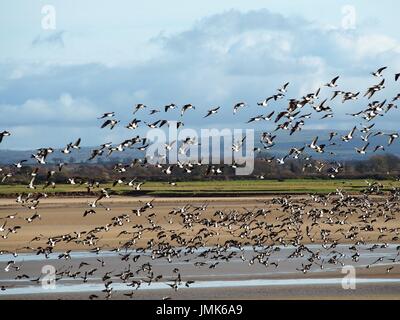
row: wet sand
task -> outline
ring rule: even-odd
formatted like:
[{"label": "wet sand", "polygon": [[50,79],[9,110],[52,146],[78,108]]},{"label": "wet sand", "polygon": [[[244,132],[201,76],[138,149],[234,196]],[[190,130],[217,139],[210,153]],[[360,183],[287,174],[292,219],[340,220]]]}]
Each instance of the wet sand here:
[{"label": "wet sand", "polygon": [[[214,262],[207,258],[201,259],[189,253],[169,263],[166,259],[151,260],[150,253],[143,253],[137,263],[122,261],[121,255],[114,252],[101,252],[97,254],[81,252],[74,253],[68,261],[58,260],[55,253],[45,261],[36,255],[22,254],[15,258],[16,263],[22,265],[19,273],[13,271],[0,273],[0,284],[6,286],[6,291],[0,291],[0,299],[87,299],[94,294],[102,300],[105,296],[102,278],[109,271],[113,289],[112,299],[131,299],[123,294],[133,292],[132,299],[162,299],[166,297],[173,299],[290,299],[400,299],[400,262],[393,263],[390,259],[397,256],[396,245],[391,245],[387,248],[380,248],[371,253],[369,246],[359,247],[360,260],[356,263],[350,259],[351,253],[349,246],[341,245],[336,249],[343,254],[342,265],[355,267],[355,288],[345,289],[342,284],[344,275],[341,264],[329,264],[323,269],[315,267],[305,274],[296,270],[307,261],[307,256],[288,259],[294,248],[283,248],[274,254],[271,262],[279,262],[279,269],[272,265],[267,267],[260,264],[249,265],[248,261],[253,253],[252,249],[246,247],[243,252],[246,262],[236,257],[227,262],[222,262],[215,268],[211,270],[207,267]],[[150,283],[143,282],[138,289],[129,286],[130,282],[125,283],[116,275],[129,267],[137,271],[141,264],[150,262],[155,275],[164,275],[160,280]],[[76,277],[64,277],[56,282],[55,289],[43,289],[40,282],[29,281],[41,277],[42,266],[54,266],[58,270],[70,268],[74,272],[80,270],[82,273]],[[182,282],[175,291],[167,285],[177,276],[173,269],[179,269]],[[325,250],[319,245],[312,245],[309,249],[321,251],[321,259],[327,259],[334,254],[329,250]],[[94,268],[98,269],[84,284],[80,277],[84,272]],[[15,275],[23,273],[30,274],[31,280],[14,280]],[[135,281],[146,280],[146,276],[140,272],[135,274]],[[383,256],[384,260],[369,268],[365,267]],[[198,268],[193,262],[204,262],[207,266]],[[6,263],[8,257],[3,256],[0,260],[1,267]],[[195,282],[187,288],[184,283],[189,280]],[[103,259],[105,264],[102,269],[97,259]],[[78,267],[83,260],[89,266]],[[393,266],[389,274],[386,270],[388,266]]]},{"label": "wet sand", "polygon": [[[202,214],[202,218],[211,219],[217,210],[226,212],[232,210],[242,211],[257,209],[270,209],[271,213],[259,219],[268,223],[276,223],[288,217],[277,205],[263,203],[272,200],[271,196],[263,197],[222,198],[209,198],[205,199],[193,198],[158,198],[153,201],[154,208],[147,211],[142,216],[137,216],[131,211],[139,208],[154,198],[146,197],[116,197],[102,200],[102,204],[112,210],[108,211],[103,208],[96,208],[96,214],[83,217],[84,210],[90,209],[88,203],[94,200],[94,197],[80,198],[50,198],[41,200],[37,211],[23,208],[12,199],[0,199],[0,218],[17,213],[16,219],[8,221],[8,227],[17,225],[23,227],[15,234],[10,234],[8,239],[0,239],[0,250],[24,252],[31,250],[23,247],[32,247],[45,246],[45,241],[30,242],[34,237],[41,235],[42,239],[71,233],[92,230],[97,227],[105,226],[111,223],[113,217],[125,214],[129,215],[130,221],[119,227],[113,227],[110,231],[100,233],[100,239],[95,246],[111,248],[121,246],[129,236],[121,233],[125,231],[132,232],[132,226],[138,224],[145,226],[150,226],[147,216],[154,213],[152,220],[164,230],[174,232],[178,230],[185,232],[185,238],[191,238],[204,226],[196,225],[191,229],[182,229],[181,219],[176,216],[170,216],[169,212],[182,207],[189,203],[195,206],[200,206],[208,202],[208,208]],[[383,236],[376,227],[373,231],[361,232],[358,237],[369,243],[390,242],[400,242],[391,240],[397,234]],[[229,239],[239,239],[239,237],[219,228],[209,227],[219,235],[208,238],[206,245],[222,244]],[[334,235],[340,229],[345,232],[353,226],[360,225],[358,215],[353,215],[347,219],[345,225],[335,225],[323,226],[330,229]],[[72,242],[66,242],[57,243],[55,250],[59,251],[70,250],[88,250],[88,247]],[[157,232],[147,232],[136,242],[135,246],[144,247],[151,238],[157,240]],[[400,218],[385,223],[383,218],[377,220],[376,224],[389,228],[400,228]],[[36,212],[41,215],[41,219],[30,223],[24,220]],[[354,243],[352,239],[345,239],[338,232],[336,237],[340,243]],[[306,227],[311,226],[311,222],[304,217],[302,228],[305,232]],[[305,244],[310,243],[309,239],[305,237],[301,243]],[[315,236],[315,243],[321,242],[320,238]],[[293,234],[289,233],[287,239]]]}]

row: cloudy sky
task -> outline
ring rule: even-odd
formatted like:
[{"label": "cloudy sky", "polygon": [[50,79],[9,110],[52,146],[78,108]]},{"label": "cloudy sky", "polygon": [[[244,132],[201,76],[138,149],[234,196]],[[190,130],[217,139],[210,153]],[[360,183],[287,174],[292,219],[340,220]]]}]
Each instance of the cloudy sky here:
[{"label": "cloudy sky", "polygon": [[[115,111],[124,124],[132,120],[133,104],[143,103],[151,107],[160,107],[172,102],[181,105],[191,102],[196,106],[196,111],[185,115],[185,123],[194,127],[230,127],[241,128],[248,118],[267,111],[258,109],[257,102],[272,94],[286,81],[291,81],[287,98],[299,98],[304,94],[311,92],[337,75],[341,75],[340,89],[351,91],[363,91],[377,81],[368,74],[381,66],[389,66],[387,88],[377,99],[391,98],[400,91],[400,84],[393,81],[394,73],[400,72],[399,1],[383,0],[376,2],[357,1],[271,0],[168,1],[96,0],[49,0],[45,1],[3,0],[0,4],[0,131],[9,130],[14,134],[1,144],[1,149],[25,149],[43,146],[61,146],[81,136],[85,145],[90,146],[123,138],[133,134],[120,129],[113,131],[100,131],[98,117],[102,112]],[[333,106],[336,116],[332,121],[311,121],[307,129],[329,128],[343,129],[348,127],[346,113],[364,108],[366,102],[362,100],[355,104],[343,105],[339,102]],[[221,114],[205,123],[201,120],[207,109],[217,105],[222,106]],[[392,118],[378,121],[386,128],[397,129],[400,118],[394,112]],[[232,117],[232,104],[243,100],[249,103],[248,109]],[[282,101],[280,108],[286,107]]]}]

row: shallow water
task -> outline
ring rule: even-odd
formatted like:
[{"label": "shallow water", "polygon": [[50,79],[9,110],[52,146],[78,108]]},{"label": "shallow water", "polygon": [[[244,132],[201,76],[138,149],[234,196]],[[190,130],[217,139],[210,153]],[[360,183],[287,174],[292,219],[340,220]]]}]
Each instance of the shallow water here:
[{"label": "shallow water", "polygon": [[[374,266],[397,266],[400,261],[393,262],[386,259],[398,257],[397,244],[391,244],[384,248],[377,248],[372,253],[369,249],[373,245],[362,245],[357,247],[360,254],[360,259],[357,263],[351,260],[351,255],[355,253],[349,249],[350,245],[337,245],[335,249],[324,249],[321,245],[313,244],[306,247],[312,250],[320,252],[321,261],[330,259],[333,254],[332,250],[342,253],[341,263],[334,264],[325,264],[323,269],[315,265],[309,270],[308,274],[313,274],[319,278],[305,278],[298,268],[308,263],[309,254],[299,257],[288,259],[289,255],[296,249],[292,246],[279,247],[280,251],[274,251],[270,258],[270,262],[279,262],[279,267],[268,266],[256,263],[250,266],[248,261],[254,256],[253,247],[245,247],[241,253],[246,258],[246,262],[236,256],[227,261],[220,261],[216,269],[209,269],[207,265],[203,268],[194,267],[193,261],[200,261],[209,264],[217,262],[209,257],[199,258],[198,254],[210,248],[200,248],[193,253],[183,254],[180,258],[174,257],[170,263],[165,258],[152,260],[150,251],[137,253],[135,249],[126,252],[141,256],[137,263],[122,261],[120,256],[123,252],[100,251],[98,254],[89,252],[72,252],[70,260],[58,259],[59,253],[52,253],[47,260],[43,255],[37,255],[33,253],[24,253],[14,257],[9,254],[0,256],[0,283],[8,288],[4,291],[0,291],[0,296],[21,295],[74,293],[93,292],[100,292],[105,288],[101,277],[106,272],[111,272],[111,278],[113,282],[110,286],[115,291],[131,291],[132,287],[125,285],[115,274],[129,266],[134,270],[138,266],[146,262],[151,263],[155,275],[160,274],[166,276],[158,282],[152,282],[150,286],[143,282],[138,290],[172,290],[167,284],[173,276],[172,269],[179,268],[183,280],[195,280],[194,284],[190,285],[190,289],[212,288],[230,288],[282,286],[289,289],[291,285],[299,288],[303,286],[336,286],[341,289],[341,275],[342,264],[363,268],[369,264],[374,263],[378,258],[385,257],[382,261],[375,262]],[[98,268],[98,272],[89,277],[87,283],[83,283],[80,277],[75,278],[65,277],[58,280],[54,290],[45,290],[38,284],[34,285],[30,280],[42,276],[41,272],[43,265],[52,265],[59,270],[69,265],[76,271],[81,260],[91,264],[86,268]],[[388,283],[397,286],[400,282],[397,271],[391,278],[357,278],[357,284],[369,284]],[[5,273],[4,268],[10,259],[21,266],[21,270],[18,274],[13,270]],[[24,273],[30,275],[31,279],[15,280],[15,276]],[[104,268],[99,267],[98,258],[103,258],[106,264]],[[142,274],[137,274],[134,280],[143,280],[147,277]],[[325,272],[336,272],[323,279],[319,277]],[[223,252],[228,255],[231,251],[239,252],[236,247]],[[279,276],[286,279],[275,279]],[[83,272],[85,268],[78,269]]]},{"label": "shallow water", "polygon": [[[196,282],[190,286],[190,289],[213,288],[228,288],[280,286],[296,286],[319,285],[336,285],[341,286],[343,279],[341,278],[323,278],[319,279],[273,279],[275,280],[260,279],[240,281],[204,281]],[[13,295],[44,294],[49,294],[93,292],[99,292],[105,288],[104,285],[98,284],[79,284],[75,285],[58,285],[53,289],[44,289],[40,286],[33,286],[10,288],[5,291],[0,291],[0,296]],[[356,285],[366,284],[399,283],[400,285],[400,279],[396,278],[378,278],[372,279],[364,278],[356,279]],[[149,285],[142,285],[137,290],[172,290],[166,283],[152,283]],[[115,291],[131,291],[133,288],[123,283],[114,283],[109,286]],[[183,284],[178,289],[186,288]]]}]

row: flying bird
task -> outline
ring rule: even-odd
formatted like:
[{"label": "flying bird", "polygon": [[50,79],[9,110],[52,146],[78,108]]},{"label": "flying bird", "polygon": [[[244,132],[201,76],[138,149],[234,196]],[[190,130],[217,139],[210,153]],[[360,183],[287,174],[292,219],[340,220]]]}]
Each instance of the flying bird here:
[{"label": "flying bird", "polygon": [[102,125],[101,128],[106,128],[104,127],[110,126],[111,131],[120,121],[121,120],[114,120],[114,119],[112,120],[108,119],[110,120],[106,120]]},{"label": "flying bird", "polygon": [[106,113],[105,113],[100,117],[97,119],[103,119],[109,117],[113,117],[115,116],[115,112],[108,112]]},{"label": "flying bird", "polygon": [[4,137],[7,137],[11,135],[11,133],[7,131],[2,131],[4,132],[0,132],[0,143],[2,142]]},{"label": "flying bird", "polygon": [[183,106],[181,110],[181,116],[183,116],[186,111],[190,109],[196,109],[194,108],[196,107],[191,104],[187,104]]},{"label": "flying bird", "polygon": [[383,67],[379,68],[377,71],[370,73],[375,77],[382,77],[383,75],[383,71],[387,69],[389,67]]},{"label": "flying bird", "polygon": [[324,85],[327,87],[329,87],[333,88],[338,86],[336,83],[339,78],[339,76],[338,76],[334,78],[328,83]]},{"label": "flying bird", "polygon": [[239,109],[247,106],[248,105],[244,102],[240,102],[236,104],[235,104],[233,108],[233,114],[236,114]]},{"label": "flying bird", "polygon": [[209,117],[211,115],[218,113],[218,111],[220,108],[220,106],[217,107],[209,110],[208,109],[207,114],[203,117],[205,118]]}]

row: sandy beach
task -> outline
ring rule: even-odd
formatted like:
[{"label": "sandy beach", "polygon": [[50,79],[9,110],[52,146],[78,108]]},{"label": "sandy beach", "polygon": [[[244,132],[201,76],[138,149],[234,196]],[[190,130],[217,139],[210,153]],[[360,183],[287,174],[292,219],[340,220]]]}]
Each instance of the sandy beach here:
[{"label": "sandy beach", "polygon": [[[112,223],[114,217],[122,215],[129,215],[129,222],[127,221],[121,226],[117,226],[107,231],[100,232],[99,240],[95,246],[113,248],[120,246],[129,236],[120,232],[132,232],[132,225],[150,226],[147,216],[152,215],[151,219],[164,230],[171,233],[181,230],[185,232],[184,237],[189,238],[195,236],[200,229],[200,225],[194,225],[192,229],[182,229],[179,216],[168,214],[173,210],[182,208],[189,203],[193,206],[201,206],[207,204],[207,209],[202,212],[201,219],[211,219],[216,211],[228,212],[234,210],[240,211],[261,209],[272,210],[264,217],[257,218],[268,223],[276,223],[288,217],[282,212],[277,205],[271,203],[272,195],[262,197],[212,198],[201,199],[197,198],[180,198],[117,197],[101,200],[104,207],[110,208],[110,212],[103,208],[96,209],[96,214],[83,217],[84,210],[90,209],[88,204],[94,197],[72,198],[52,198],[42,199],[37,210],[42,219],[28,223],[25,219],[32,216],[36,211],[25,208],[15,202],[15,199],[0,199],[0,218],[17,214],[15,219],[9,220],[9,224],[21,226],[17,234],[10,234],[8,238],[0,240],[0,250],[24,252],[31,251],[25,247],[46,245],[44,241],[30,241],[39,234],[43,239],[78,232],[86,231]],[[340,225],[327,225],[339,243],[353,243],[353,239],[345,239],[339,232],[335,234],[339,229],[344,233],[354,226],[362,226],[358,215],[354,214],[346,220],[346,224]],[[396,234],[385,236],[376,228],[358,235],[358,237],[369,243],[392,242]],[[238,239],[237,234],[231,235],[226,228],[210,227],[217,235],[207,238],[207,245],[223,244],[227,239]],[[61,242],[56,245],[57,251],[70,250],[86,250],[90,248],[74,242]],[[139,238],[134,246],[139,247],[145,246],[150,239],[157,241],[157,232],[148,231]],[[389,229],[395,229],[400,228],[400,223],[398,219],[385,222],[383,217],[377,217],[376,224]],[[153,208],[148,210],[145,214],[138,216],[132,211],[153,200]],[[312,222],[304,215],[302,229],[305,233],[306,226],[310,227]],[[305,236],[302,243],[306,244],[312,242]],[[316,235],[313,243],[318,243],[322,240]],[[318,231],[323,228],[323,224],[313,227]],[[290,239],[293,233],[289,232],[285,238]],[[290,199],[303,199],[300,195]],[[317,204],[316,208],[322,206]]]}]

